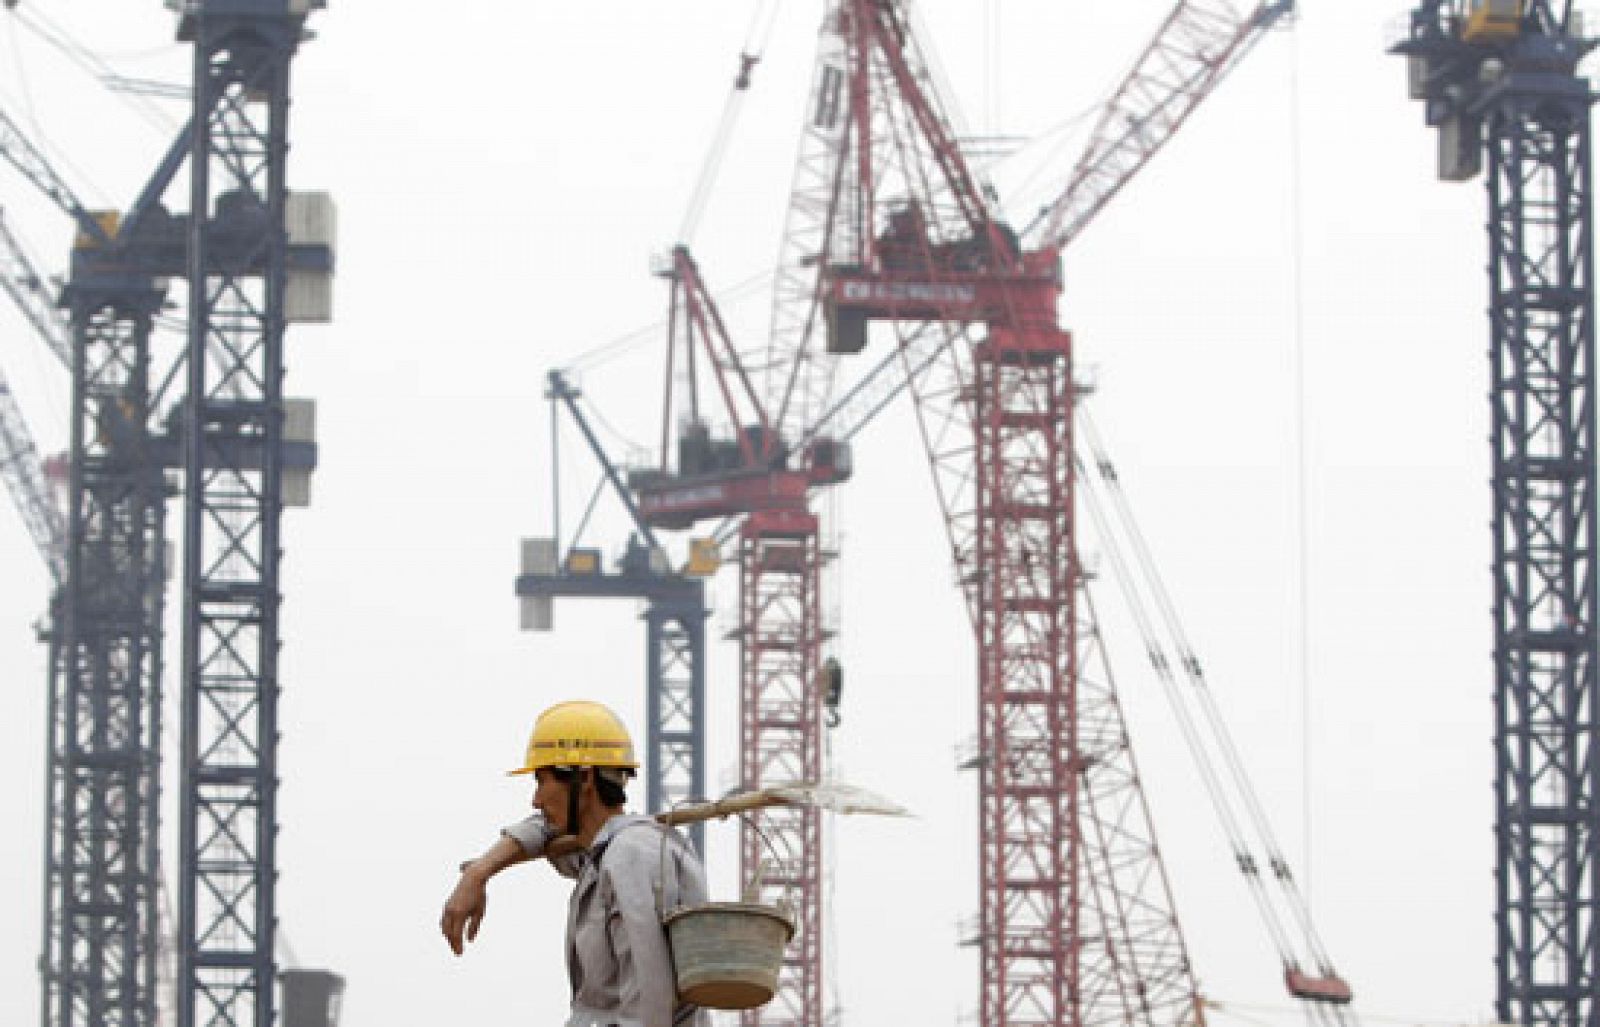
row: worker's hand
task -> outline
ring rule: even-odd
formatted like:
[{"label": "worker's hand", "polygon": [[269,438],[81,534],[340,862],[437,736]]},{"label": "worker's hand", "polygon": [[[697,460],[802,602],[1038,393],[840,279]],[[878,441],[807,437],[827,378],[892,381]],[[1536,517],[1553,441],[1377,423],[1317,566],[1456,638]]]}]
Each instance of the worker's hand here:
[{"label": "worker's hand", "polygon": [[458,956],[462,954],[466,943],[475,940],[486,911],[486,882],[468,863],[444,907],[440,923],[441,931],[454,954]]}]

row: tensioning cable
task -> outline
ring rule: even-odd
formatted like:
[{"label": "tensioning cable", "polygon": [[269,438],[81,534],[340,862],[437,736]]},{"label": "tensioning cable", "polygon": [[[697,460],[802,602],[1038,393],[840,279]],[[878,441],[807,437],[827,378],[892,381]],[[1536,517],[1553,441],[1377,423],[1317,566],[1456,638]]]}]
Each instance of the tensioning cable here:
[{"label": "tensioning cable", "polygon": [[738,69],[728,94],[711,144],[692,193],[677,240],[681,245],[690,245],[702,219],[715,183],[724,161],[747,94],[753,82],[754,73],[764,54],[775,24],[777,7],[776,0],[759,0],[738,59]]}]

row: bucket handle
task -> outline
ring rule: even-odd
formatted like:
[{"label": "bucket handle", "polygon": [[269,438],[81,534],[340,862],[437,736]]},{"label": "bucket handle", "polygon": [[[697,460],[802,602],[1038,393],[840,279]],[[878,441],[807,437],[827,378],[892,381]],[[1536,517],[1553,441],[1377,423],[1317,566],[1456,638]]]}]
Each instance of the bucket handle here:
[{"label": "bucket handle", "polygon": [[[664,919],[667,914],[665,893],[668,878],[667,871],[669,838],[678,837],[676,829],[669,824],[660,824],[662,833],[660,851],[661,856],[660,875],[655,888],[658,917]],[[741,897],[746,902],[757,902],[768,860],[760,859],[753,871],[753,876],[746,886]],[[781,857],[770,836],[762,827],[758,817],[752,817],[745,813],[738,813],[738,817],[748,823],[757,833],[769,853],[776,859]],[[674,810],[697,803],[703,800],[687,799],[675,805]],[[779,902],[779,908],[786,910],[792,906],[787,896]],[[674,895],[673,908],[678,908],[678,896]]]}]

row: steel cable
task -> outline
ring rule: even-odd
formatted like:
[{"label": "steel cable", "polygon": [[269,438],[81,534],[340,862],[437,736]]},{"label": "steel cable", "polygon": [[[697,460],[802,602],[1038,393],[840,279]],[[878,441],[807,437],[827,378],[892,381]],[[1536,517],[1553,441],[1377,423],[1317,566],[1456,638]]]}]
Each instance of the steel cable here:
[{"label": "steel cable", "polygon": [[1291,940],[1261,878],[1261,868],[1231,802],[1194,717],[1184,700],[1170,659],[1138,587],[1137,581],[1102,505],[1095,477],[1089,474],[1082,455],[1074,455],[1080,479],[1087,487],[1080,491],[1101,541],[1102,551],[1110,563],[1155,674],[1162,687],[1213,808],[1218,817],[1239,868],[1247,882],[1278,954],[1287,967],[1299,964]]},{"label": "steel cable", "polygon": [[162,134],[169,133],[177,127],[177,122],[157,105],[147,100],[135,100],[133,96],[112,88],[112,84],[121,78],[99,54],[80,43],[63,27],[53,21],[45,14],[29,5],[16,10],[16,20],[121,99],[153,128]]},{"label": "steel cable", "polygon": [[[596,368],[637,349],[645,343],[653,341],[668,325],[667,319],[662,319],[623,334],[579,353],[562,365],[561,369],[575,373]],[[765,286],[773,277],[772,270],[764,270],[751,275],[716,295],[719,305],[726,305],[743,299],[751,293]]]},{"label": "steel cable", "polygon": [[777,7],[774,0],[760,0],[752,17],[751,25],[739,55],[739,68],[729,92],[704,163],[691,195],[677,241],[684,245],[690,245],[701,221],[742,111],[744,99],[752,82],[752,73],[763,57],[774,27]]},{"label": "steel cable", "polygon": [[1101,478],[1105,483],[1120,526],[1130,544],[1139,569],[1169,635],[1175,646],[1186,678],[1246,815],[1265,849],[1282,895],[1321,974],[1333,975],[1332,963],[1310,919],[1310,914],[1249,777],[1162,578],[1144,536],[1133,516],[1132,511],[1091,417],[1080,404],[1076,417]]}]

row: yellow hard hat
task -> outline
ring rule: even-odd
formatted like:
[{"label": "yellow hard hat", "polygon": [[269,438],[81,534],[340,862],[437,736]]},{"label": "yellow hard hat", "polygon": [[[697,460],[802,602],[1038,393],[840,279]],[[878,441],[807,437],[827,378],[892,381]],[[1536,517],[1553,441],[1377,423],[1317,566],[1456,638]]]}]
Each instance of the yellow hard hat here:
[{"label": "yellow hard hat", "polygon": [[523,767],[507,772],[513,775],[532,773],[540,768],[577,766],[638,768],[632,741],[621,721],[607,706],[591,701],[568,701],[550,707],[538,717],[528,743]]}]

